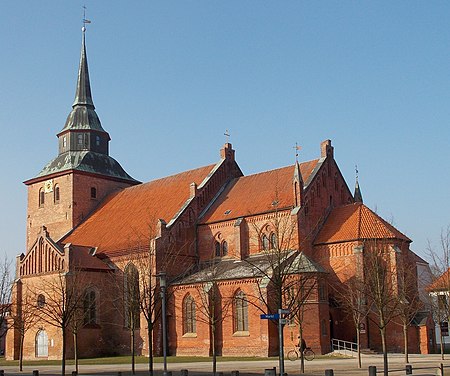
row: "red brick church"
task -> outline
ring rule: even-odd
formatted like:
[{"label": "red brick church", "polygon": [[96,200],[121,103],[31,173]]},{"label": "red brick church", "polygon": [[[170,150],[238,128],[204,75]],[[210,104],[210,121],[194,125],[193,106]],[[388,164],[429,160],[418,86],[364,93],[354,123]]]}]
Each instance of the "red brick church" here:
[{"label": "red brick church", "polygon": [[[16,318],[25,322],[27,310],[35,309],[32,321],[23,334],[24,358],[61,358],[62,332],[57,316],[59,291],[52,281],[59,280],[67,292],[71,283],[79,292],[77,311],[82,311],[77,327],[78,356],[86,357],[130,353],[130,330],[138,354],[148,355],[150,344],[156,353],[161,351],[161,332],[158,272],[167,274],[168,350],[171,355],[209,355],[213,347],[219,355],[265,356],[277,354],[278,345],[277,326],[270,320],[261,320],[261,313],[274,313],[279,308],[294,307],[292,295],[304,294],[296,312],[301,312],[301,319],[290,317],[284,331],[286,350],[297,343],[300,329],[307,343],[317,353],[329,353],[332,338],[354,341],[356,331],[333,295],[335,286],[356,274],[357,264],[364,261],[364,248],[379,239],[388,244],[389,261],[395,266],[402,261],[415,269],[418,258],[409,248],[411,240],[364,205],[358,182],[353,195],[344,179],[334,158],[334,149],[329,139],[321,143],[317,159],[247,176],[240,170],[232,144],[227,143],[221,148],[219,160],[199,168],[145,183],[134,180],[109,153],[110,137],[97,116],[91,94],[84,31],[75,99],[64,126],[58,134],[59,153],[36,176],[28,180],[27,241],[27,252],[18,256],[13,305]],[[409,327],[411,352],[430,352],[429,338],[432,324],[426,320],[416,320]],[[361,347],[378,350],[380,346],[379,330],[367,319],[361,335]],[[6,358],[18,359],[22,331],[16,325],[7,334]],[[393,324],[388,338],[390,351],[402,351],[401,326]],[[127,297],[130,291],[139,294],[149,291],[151,309],[144,312],[139,296],[135,301]],[[74,356],[73,322],[65,326],[68,357]],[[146,313],[154,326],[151,336]],[[292,287],[281,291],[287,283]],[[54,307],[44,315],[46,307]]]}]

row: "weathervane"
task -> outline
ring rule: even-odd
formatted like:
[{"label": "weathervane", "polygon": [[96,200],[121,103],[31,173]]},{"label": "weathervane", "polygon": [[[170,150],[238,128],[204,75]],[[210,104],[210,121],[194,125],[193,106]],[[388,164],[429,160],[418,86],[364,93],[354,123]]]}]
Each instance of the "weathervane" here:
[{"label": "weathervane", "polygon": [[226,135],[226,143],[229,143],[230,139],[230,134],[228,129],[227,128],[224,134],[225,137]]},{"label": "weathervane", "polygon": [[300,147],[296,141],[295,146],[293,146],[293,148],[295,151],[296,164],[298,161],[299,152],[301,149],[301,145]]},{"label": "weathervane", "polygon": [[356,182],[358,182],[358,175],[359,173],[357,165],[355,165],[355,172],[356,178]]},{"label": "weathervane", "polygon": [[86,9],[87,9],[85,5],[83,5],[83,24],[82,31],[85,32],[86,30],[86,24],[90,24],[91,22],[90,20],[86,19]]}]

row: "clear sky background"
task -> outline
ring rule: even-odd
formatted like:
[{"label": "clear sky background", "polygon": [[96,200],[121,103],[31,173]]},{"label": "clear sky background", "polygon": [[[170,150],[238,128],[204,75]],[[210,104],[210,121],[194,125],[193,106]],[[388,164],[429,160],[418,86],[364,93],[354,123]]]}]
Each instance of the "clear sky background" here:
[{"label": "clear sky background", "polygon": [[413,240],[412,249],[424,257],[428,239],[437,244],[441,229],[450,223],[450,150],[450,2],[446,1],[221,1],[187,1],[43,0],[3,2],[0,29],[1,56],[0,63],[0,169],[0,253],[6,252],[10,257],[25,251],[26,188],[21,182],[35,176],[57,153],[57,133],[62,129],[74,98],[81,40],[82,5],[86,3],[88,20],[87,47],[93,97],[102,125],[111,135],[111,155],[136,179],[146,181],[216,162],[225,139],[223,133],[229,128],[238,163],[246,175],[288,165],[294,162],[293,144],[302,144],[301,161],[318,158],[320,141],[331,138],[335,151],[335,157],[352,191],[355,178],[354,165],[358,164],[361,187],[365,203]]}]

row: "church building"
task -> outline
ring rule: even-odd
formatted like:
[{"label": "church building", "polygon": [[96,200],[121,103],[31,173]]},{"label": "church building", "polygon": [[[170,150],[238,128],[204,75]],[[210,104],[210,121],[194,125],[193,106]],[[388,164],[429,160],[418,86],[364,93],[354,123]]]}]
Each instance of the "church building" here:
[{"label": "church building", "polygon": [[[162,353],[162,338],[160,282],[166,280],[168,354],[208,356],[213,352],[225,356],[272,356],[278,353],[278,329],[275,321],[260,317],[285,309],[284,342],[286,350],[293,348],[302,336],[317,354],[330,352],[333,338],[355,342],[356,330],[337,297],[339,286],[359,273],[368,251],[378,242],[384,242],[386,258],[397,275],[404,264],[415,271],[418,258],[410,249],[411,240],[364,205],[358,181],[353,194],[344,179],[334,158],[334,147],[329,139],[318,145],[317,158],[272,170],[245,176],[238,165],[236,152],[228,141],[221,149],[217,160],[198,168],[144,183],[132,178],[109,154],[110,137],[98,118],[91,95],[84,30],[74,104],[58,137],[59,153],[37,175],[25,182],[28,192],[26,252],[17,257],[11,328],[6,337],[6,359],[18,359],[22,346],[24,359],[61,359],[64,340],[67,357],[73,357],[76,348],[79,357],[129,354],[132,347],[137,354]],[[409,323],[410,352],[430,353],[433,324],[428,318]],[[362,347],[380,351],[381,341],[378,329],[367,316],[360,331]],[[402,326],[392,322],[388,337],[389,351],[403,351]],[[418,288],[417,274],[412,290]]]}]

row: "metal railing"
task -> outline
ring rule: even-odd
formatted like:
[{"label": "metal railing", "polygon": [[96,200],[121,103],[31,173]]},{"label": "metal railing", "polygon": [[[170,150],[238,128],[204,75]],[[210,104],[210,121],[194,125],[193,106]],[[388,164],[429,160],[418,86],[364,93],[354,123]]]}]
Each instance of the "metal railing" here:
[{"label": "metal railing", "polygon": [[356,357],[357,349],[357,343],[342,340],[336,339],[332,339],[331,341],[332,349],[333,351],[337,351],[344,355],[349,356]]}]

